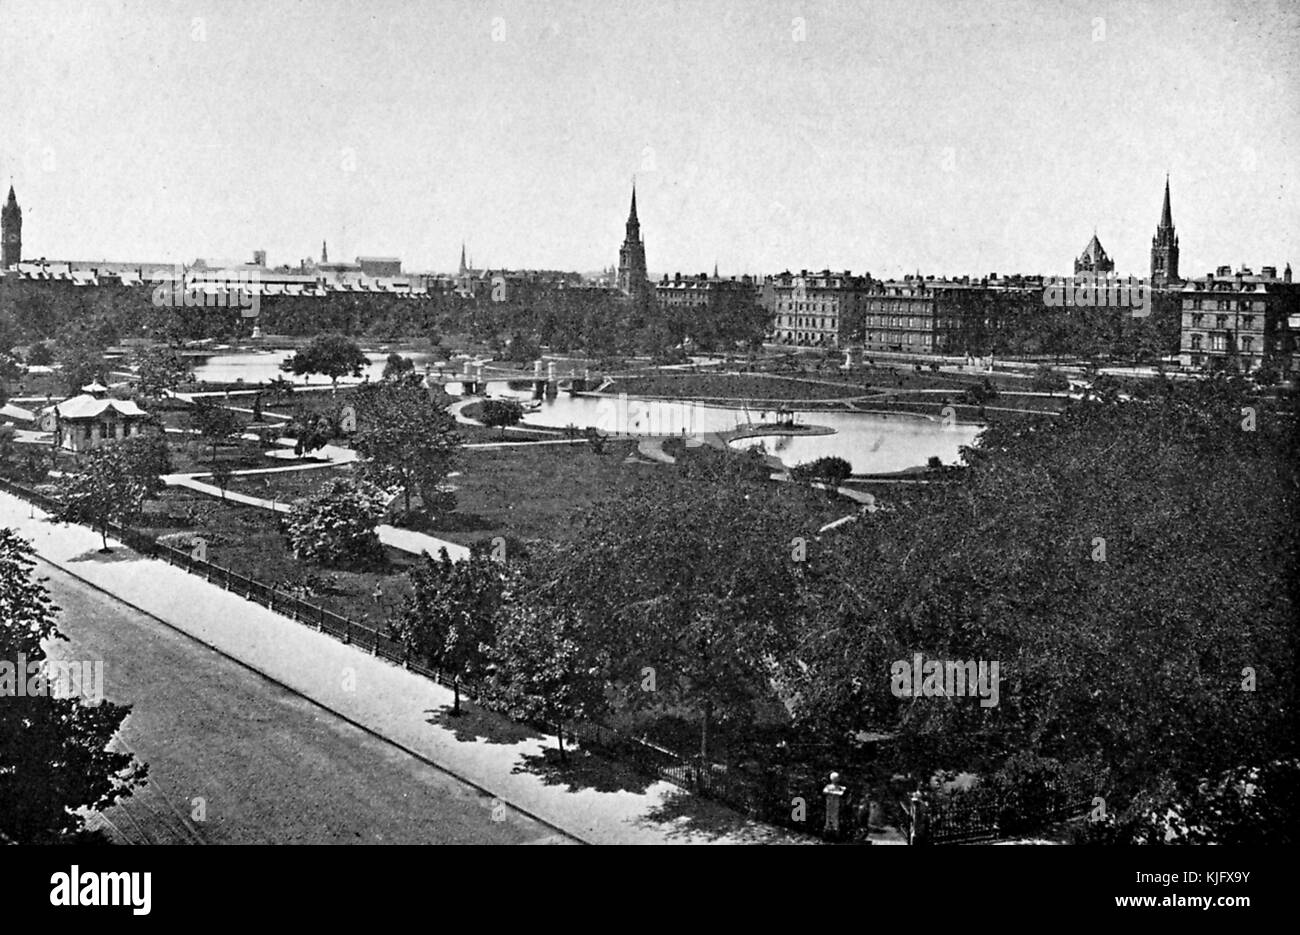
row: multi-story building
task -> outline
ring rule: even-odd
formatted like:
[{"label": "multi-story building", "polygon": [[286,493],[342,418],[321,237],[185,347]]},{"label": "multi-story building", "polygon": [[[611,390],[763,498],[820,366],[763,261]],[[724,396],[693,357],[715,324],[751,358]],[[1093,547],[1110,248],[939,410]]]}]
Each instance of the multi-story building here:
[{"label": "multi-story building", "polygon": [[848,270],[842,272],[801,270],[797,276],[788,271],[769,277],[764,284],[763,301],[772,320],[771,337],[775,343],[804,347],[837,347],[851,340],[858,325],[862,299],[871,281],[870,276],[855,276]]},{"label": "multi-story building", "polygon": [[655,294],[659,308],[707,308],[718,297],[725,294],[733,294],[756,298],[754,277],[747,276],[725,278],[717,276],[716,268],[712,277],[702,273],[694,276],[675,273],[670,279],[666,273],[655,286]]},{"label": "multi-story building", "polygon": [[918,274],[905,276],[902,280],[872,281],[867,292],[860,297],[861,323],[854,333],[864,352],[982,356],[999,350],[1010,333],[1029,315],[1042,308],[1043,279],[1035,277],[993,275],[979,279],[922,277]]},{"label": "multi-story building", "polygon": [[1234,273],[1229,266],[1221,266],[1212,274],[1185,282],[1181,291],[1182,318],[1179,360],[1182,367],[1194,370],[1237,369],[1245,373],[1266,366],[1285,373],[1296,369],[1296,332],[1291,323],[1300,313],[1300,284],[1292,284],[1292,272],[1289,263],[1280,278],[1274,266],[1262,267],[1258,275],[1244,266]]}]

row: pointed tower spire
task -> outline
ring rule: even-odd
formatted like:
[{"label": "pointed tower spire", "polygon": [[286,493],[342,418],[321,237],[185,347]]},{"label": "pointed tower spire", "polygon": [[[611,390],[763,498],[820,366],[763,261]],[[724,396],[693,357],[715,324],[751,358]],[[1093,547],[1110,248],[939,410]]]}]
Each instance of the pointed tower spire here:
[{"label": "pointed tower spire", "polygon": [[465,244],[462,241],[462,247],[460,259],[459,275],[464,276],[467,269]]},{"label": "pointed tower spire", "polygon": [[322,265],[328,263],[328,257],[327,246],[326,241],[322,240],[321,263]]},{"label": "pointed tower spire", "polygon": [[1178,238],[1172,222],[1169,176],[1167,172],[1161,218],[1152,242],[1151,261],[1151,284],[1162,287],[1181,282],[1178,270],[1179,251]]},{"label": "pointed tower spire", "polygon": [[632,188],[631,201],[628,224],[639,223],[637,216],[636,193],[635,182],[634,180]]}]

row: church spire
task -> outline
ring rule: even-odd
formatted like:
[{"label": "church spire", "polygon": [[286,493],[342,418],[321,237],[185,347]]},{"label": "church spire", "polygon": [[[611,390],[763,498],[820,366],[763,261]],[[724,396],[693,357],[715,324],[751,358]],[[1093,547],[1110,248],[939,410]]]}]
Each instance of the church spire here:
[{"label": "church spire", "polygon": [[466,255],[466,251],[464,242],[462,242],[462,248],[460,260],[459,275],[464,276],[467,270]]},{"label": "church spire", "polygon": [[633,182],[631,198],[631,203],[628,223],[633,224],[634,223],[639,224],[637,216],[636,195],[635,182]]},{"label": "church spire", "polygon": [[1169,176],[1167,175],[1160,221],[1152,241],[1151,260],[1151,284],[1162,287],[1181,282],[1178,269],[1179,253],[1178,239],[1172,220]]}]

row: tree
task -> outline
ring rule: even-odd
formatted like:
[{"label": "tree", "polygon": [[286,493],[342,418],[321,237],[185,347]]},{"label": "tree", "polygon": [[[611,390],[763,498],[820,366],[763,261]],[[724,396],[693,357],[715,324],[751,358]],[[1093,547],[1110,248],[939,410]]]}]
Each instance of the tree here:
[{"label": "tree", "polygon": [[47,366],[53,364],[55,359],[52,351],[48,343],[44,342],[35,342],[30,348],[28,352],[26,361],[28,365],[39,366]]},{"label": "tree", "polygon": [[59,497],[62,504],[58,517],[65,522],[84,522],[101,532],[103,551],[108,553],[107,534],[109,525],[126,523],[137,515],[144,500],[159,483],[157,475],[147,479],[141,472],[135,459],[119,443],[106,443],[84,454],[80,469],[63,475],[58,479]]},{"label": "tree", "polygon": [[296,456],[301,457],[324,446],[338,436],[339,432],[338,420],[336,416],[324,412],[314,413],[304,407],[299,407],[285,430],[295,441],[294,449]]},{"label": "tree", "polygon": [[138,386],[141,393],[150,397],[160,397],[177,386],[190,378],[192,369],[187,359],[182,356],[173,348],[163,345],[157,345],[139,350],[135,359]]},{"label": "tree", "polygon": [[[86,813],[105,809],[128,795],[145,780],[147,768],[130,754],[108,748],[131,709],[103,700],[91,705],[76,697],[58,697],[32,683],[30,667],[47,663],[47,646],[66,637],[56,628],[56,610],[43,583],[33,576],[32,546],[9,529],[0,527],[0,695],[4,695],[0,708],[0,842],[24,844],[87,842],[103,836],[85,830]],[[16,691],[18,678],[39,690]],[[27,663],[21,672],[18,661]]]},{"label": "tree", "polygon": [[656,472],[638,490],[638,496],[599,503],[587,513],[581,533],[562,553],[548,597],[578,616],[580,627],[611,656],[609,677],[623,706],[648,711],[683,706],[698,716],[701,758],[708,757],[711,730],[720,725],[743,733],[759,714],[779,711],[780,667],[792,648],[807,550],[813,546],[811,532],[802,532],[805,517],[773,482],[750,480],[750,460],[719,453],[717,458],[685,459],[677,471]]},{"label": "tree", "polygon": [[452,562],[443,548],[438,558],[426,555],[424,562],[409,573],[412,591],[394,627],[395,636],[412,654],[452,676],[454,696],[452,714],[460,714],[460,681],[482,678],[490,659],[489,650],[494,641],[496,619],[510,573],[505,564],[474,556],[459,562]]},{"label": "tree", "polygon": [[[846,529],[811,572],[815,611],[801,640],[796,717],[805,728],[840,738],[882,726],[896,733],[892,767],[926,782],[937,768],[991,774],[1022,750],[1099,778],[1109,813],[1144,814],[1153,801],[1186,801],[1209,776],[1294,755],[1296,736],[1294,630],[1297,533],[1295,492],[1300,474],[1290,419],[1227,380],[1162,384],[1125,402],[1112,393],[1095,402],[1075,402],[1054,420],[994,422],[965,456],[967,467],[955,483],[920,487],[891,500],[891,508]],[[918,652],[927,659],[1000,661],[1002,689],[995,704],[896,696],[884,672]],[[1242,408],[1257,407],[1255,430],[1243,430]]]},{"label": "tree", "polygon": [[242,421],[234,411],[199,397],[194,402],[189,414],[190,425],[212,449],[212,461],[216,460],[218,446],[240,436],[243,431]]},{"label": "tree", "polygon": [[516,425],[522,420],[524,413],[522,405],[518,400],[510,399],[487,399],[482,404],[480,419],[486,427],[498,427],[503,437],[505,427]]},{"label": "tree", "polygon": [[142,512],[144,500],[157,495],[164,487],[162,475],[169,474],[172,468],[167,438],[161,432],[136,435],[108,443],[120,461],[124,473],[135,482],[134,490],[139,494],[129,518],[134,518]]},{"label": "tree", "polygon": [[286,524],[286,533],[296,558],[323,564],[341,563],[347,561],[374,561],[382,557],[382,548],[374,528],[384,513],[387,497],[371,484],[343,477],[325,482],[312,496],[293,502]]},{"label": "tree", "polygon": [[491,650],[493,689],[515,715],[536,719],[555,728],[561,761],[565,758],[564,727],[576,721],[595,719],[607,711],[606,676],[611,662],[594,635],[584,625],[582,616],[555,602],[550,595],[555,568],[554,552],[544,552],[534,557],[506,590],[497,615]]},{"label": "tree", "polygon": [[412,359],[394,352],[388,355],[381,378],[385,381],[398,378],[414,371],[415,364]]},{"label": "tree", "polygon": [[358,387],[355,394],[357,427],[351,443],[362,459],[361,472],[368,480],[386,488],[401,487],[406,513],[412,512],[412,494],[418,494],[427,511],[437,505],[447,506],[439,490],[454,462],[461,441],[454,431],[455,421],[446,408],[451,399],[444,392],[424,388],[417,376]]},{"label": "tree", "polygon": [[212,467],[211,478],[218,487],[221,493],[221,499],[225,500],[227,488],[233,476],[233,471],[230,465],[226,462],[215,462]]},{"label": "tree", "polygon": [[295,375],[320,374],[330,378],[333,392],[337,392],[337,380],[348,375],[359,377],[363,369],[368,363],[368,358],[354,341],[340,334],[326,334],[317,337],[282,363],[280,369]]},{"label": "tree", "polygon": [[838,489],[851,474],[852,470],[851,465],[844,459],[834,456],[828,456],[797,465],[789,471],[791,480],[808,484],[819,483],[826,485],[828,496],[834,497]]},{"label": "tree", "polygon": [[1031,389],[1037,392],[1044,392],[1051,393],[1068,391],[1070,383],[1067,376],[1060,371],[1046,366],[1039,366],[1030,382]]},{"label": "tree", "polygon": [[85,345],[76,345],[69,347],[60,345],[57,357],[65,388],[69,394],[79,394],[83,386],[100,381],[105,371],[104,359],[101,351]]}]

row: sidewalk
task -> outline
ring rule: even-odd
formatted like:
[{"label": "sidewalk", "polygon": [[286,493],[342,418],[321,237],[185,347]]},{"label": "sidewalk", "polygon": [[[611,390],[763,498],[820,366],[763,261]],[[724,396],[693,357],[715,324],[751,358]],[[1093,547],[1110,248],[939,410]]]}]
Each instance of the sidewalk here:
[{"label": "sidewalk", "polygon": [[49,522],[40,509],[0,491],[0,523],[32,541],[40,557],[131,604],[353,722],[426,759],[518,809],[590,843],[797,843],[811,840],[749,820],[717,804],[689,795],[670,783],[643,778],[622,767],[571,750],[571,767],[560,773],[543,751],[555,750],[555,739],[468,704],[464,715],[454,719],[445,715],[452,702],[451,690],[267,610],[164,562],[141,557],[113,540],[111,554],[100,554],[100,535],[84,527]]}]

